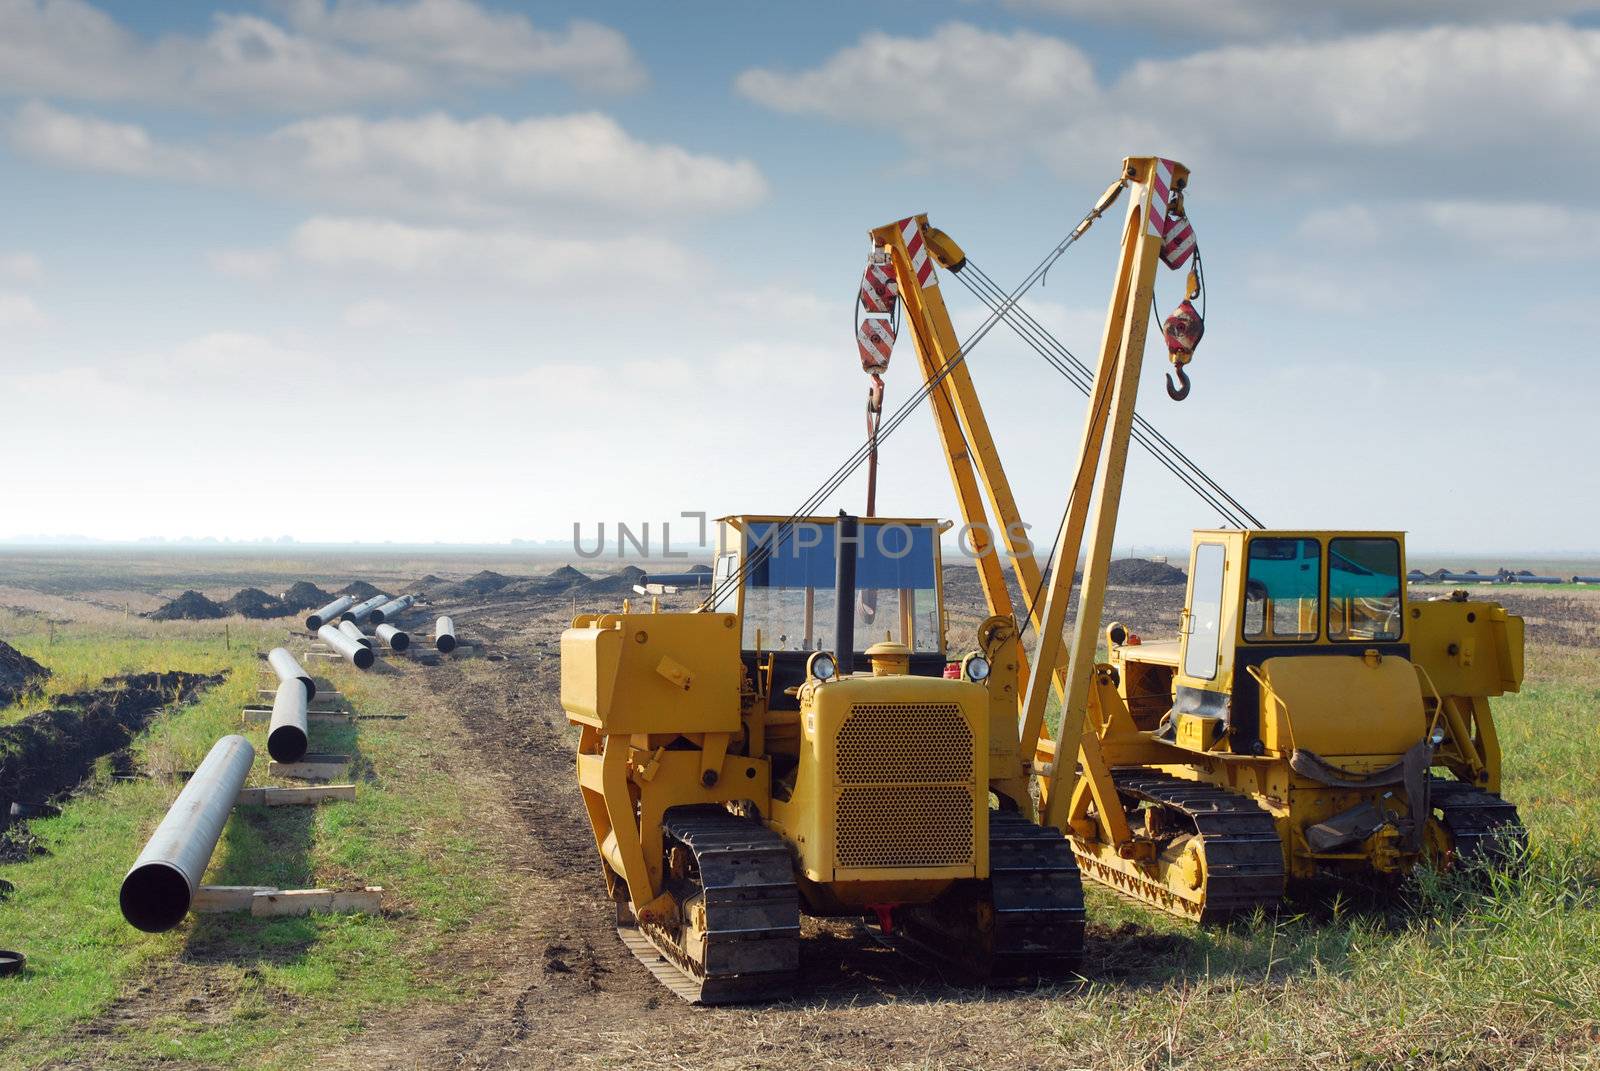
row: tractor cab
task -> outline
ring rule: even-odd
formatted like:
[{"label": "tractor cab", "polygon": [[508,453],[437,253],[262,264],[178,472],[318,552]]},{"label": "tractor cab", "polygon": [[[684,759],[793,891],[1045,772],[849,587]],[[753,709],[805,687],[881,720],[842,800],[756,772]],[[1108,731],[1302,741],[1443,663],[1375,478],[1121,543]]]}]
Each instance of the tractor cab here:
[{"label": "tractor cab", "polygon": [[[1255,754],[1293,750],[1311,742],[1294,738],[1291,726],[1281,722],[1288,693],[1296,696],[1299,709],[1324,699],[1348,712],[1336,718],[1318,719],[1317,744],[1347,754],[1403,753],[1423,732],[1422,685],[1410,663],[1403,532],[1211,530],[1193,533],[1186,604],[1176,642],[1120,649],[1128,661],[1129,695],[1140,697],[1147,727],[1192,750]],[[1353,691],[1370,701],[1353,704]]]},{"label": "tractor cab", "polygon": [[855,552],[853,634],[850,653],[838,649],[839,616],[837,590],[840,538],[840,517],[791,518],[746,515],[720,518],[710,610],[737,615],[743,660],[752,680],[766,682],[771,709],[794,708],[797,698],[787,693],[806,680],[806,664],[816,652],[833,653],[843,674],[872,669],[867,650],[882,643],[903,645],[910,675],[941,677],[946,666],[939,544],[942,523],[934,519],[854,518],[855,535],[844,540]]}]

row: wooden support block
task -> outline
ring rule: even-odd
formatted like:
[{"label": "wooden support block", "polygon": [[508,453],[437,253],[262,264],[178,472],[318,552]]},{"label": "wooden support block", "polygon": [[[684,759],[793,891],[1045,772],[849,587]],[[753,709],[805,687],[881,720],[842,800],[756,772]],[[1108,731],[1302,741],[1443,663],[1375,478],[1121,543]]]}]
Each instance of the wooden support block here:
[{"label": "wooden support block", "polygon": [[268,886],[228,886],[200,885],[196,891],[191,904],[191,911],[198,913],[219,913],[252,911],[254,896],[264,893],[277,893],[277,888]]},{"label": "wooden support block", "polygon": [[[322,724],[345,725],[353,723],[356,716],[350,712],[340,711],[310,710],[307,717],[309,723]],[[252,706],[243,708],[243,720],[248,725],[269,724],[273,709],[266,707],[256,707]]]},{"label": "wooden support block", "polygon": [[[318,685],[316,696],[311,702],[318,702],[328,699],[343,699],[343,694],[335,690]],[[275,697],[278,689],[274,688],[258,688],[258,694],[264,697]]]},{"label": "wooden support block", "polygon": [[342,755],[307,752],[299,762],[289,763],[269,762],[269,772],[271,776],[300,780],[326,782],[346,774],[350,760],[348,756]]},{"label": "wooden support block", "polygon": [[327,801],[352,800],[356,799],[356,784],[283,787],[274,786],[242,788],[236,802],[238,806],[282,806],[313,805]]},{"label": "wooden support block", "polygon": [[383,887],[369,886],[362,890],[340,891],[321,889],[295,890],[263,890],[253,896],[250,905],[251,915],[259,917],[301,916],[312,913],[346,913],[381,914]]}]

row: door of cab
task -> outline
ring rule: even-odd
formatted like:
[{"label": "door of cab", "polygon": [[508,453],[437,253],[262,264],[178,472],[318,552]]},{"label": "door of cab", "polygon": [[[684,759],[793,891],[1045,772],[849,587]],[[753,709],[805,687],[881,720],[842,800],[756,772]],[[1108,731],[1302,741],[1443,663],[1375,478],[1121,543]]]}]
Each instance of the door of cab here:
[{"label": "door of cab", "polygon": [[[1233,638],[1236,634],[1243,533],[1222,531],[1195,531],[1192,540],[1186,601],[1180,625],[1179,665],[1174,678],[1174,707],[1180,744],[1206,747],[1221,734],[1229,715],[1233,667]],[[1207,719],[1206,723],[1194,722],[1193,718]]]}]

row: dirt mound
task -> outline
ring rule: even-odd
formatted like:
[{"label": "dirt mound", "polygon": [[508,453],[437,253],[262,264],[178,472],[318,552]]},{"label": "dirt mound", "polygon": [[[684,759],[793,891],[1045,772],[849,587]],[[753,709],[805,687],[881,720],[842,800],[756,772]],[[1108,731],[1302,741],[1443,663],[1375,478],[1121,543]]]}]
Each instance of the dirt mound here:
[{"label": "dirt mound", "polygon": [[546,580],[568,585],[589,583],[591,578],[582,572],[569,565],[564,565],[550,573]]},{"label": "dirt mound", "polygon": [[24,696],[42,691],[43,682],[51,675],[48,669],[0,640],[0,707],[8,706]]},{"label": "dirt mound", "polygon": [[340,590],[337,594],[354,596],[359,602],[380,594],[380,589],[366,581],[355,581]]},{"label": "dirt mound", "polygon": [[1109,583],[1126,585],[1157,586],[1185,584],[1188,578],[1183,571],[1167,563],[1135,558],[1111,561],[1108,574]]},{"label": "dirt mound", "polygon": [[711,567],[704,564],[697,563],[689,567],[685,572],[697,574],[711,574],[713,571]]},{"label": "dirt mound", "polygon": [[511,578],[490,570],[483,570],[469,578],[443,587],[431,593],[433,598],[469,600],[486,595],[498,593],[512,582]]},{"label": "dirt mound", "polygon": [[428,574],[403,590],[408,593],[418,593],[435,588],[445,583],[442,578],[432,574]]},{"label": "dirt mound", "polygon": [[[96,759],[123,749],[161,709],[176,701],[187,702],[221,680],[223,676],[168,672],[108,678],[96,690],[59,697],[55,706],[0,729],[0,801],[42,802],[72,789],[92,773]],[[0,811],[0,824],[6,819]]]},{"label": "dirt mound", "polygon": [[228,613],[255,619],[270,619],[289,615],[295,611],[287,606],[278,598],[256,588],[245,588],[236,594],[220,606]]},{"label": "dirt mound", "polygon": [[646,574],[644,570],[633,566],[627,566],[617,572],[596,578],[583,585],[580,590],[585,594],[596,595],[633,594],[634,585],[643,583]]},{"label": "dirt mound", "polygon": [[279,598],[286,614],[308,610],[314,610],[334,600],[334,596],[322,590],[310,582],[300,581],[294,584]]},{"label": "dirt mound", "polygon": [[220,618],[228,615],[228,611],[197,591],[189,590],[162,607],[144,616],[156,621],[177,620],[204,620]]}]

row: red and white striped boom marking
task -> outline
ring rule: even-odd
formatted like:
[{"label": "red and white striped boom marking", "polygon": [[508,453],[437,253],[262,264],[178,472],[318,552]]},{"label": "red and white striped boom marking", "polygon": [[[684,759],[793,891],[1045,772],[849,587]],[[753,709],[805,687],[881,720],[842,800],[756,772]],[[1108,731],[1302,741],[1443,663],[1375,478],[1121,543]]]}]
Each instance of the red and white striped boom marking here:
[{"label": "red and white striped boom marking", "polygon": [[920,287],[925,288],[937,285],[935,266],[929,255],[916,220],[912,218],[901,220],[897,225],[910,257],[912,269],[916,276]]},{"label": "red and white striped boom marking", "polygon": [[1170,200],[1173,170],[1173,162],[1158,157],[1153,170],[1151,181],[1151,192],[1148,228],[1149,234],[1159,237],[1164,236],[1168,228],[1168,209]]}]

